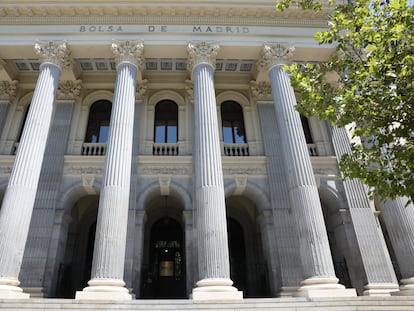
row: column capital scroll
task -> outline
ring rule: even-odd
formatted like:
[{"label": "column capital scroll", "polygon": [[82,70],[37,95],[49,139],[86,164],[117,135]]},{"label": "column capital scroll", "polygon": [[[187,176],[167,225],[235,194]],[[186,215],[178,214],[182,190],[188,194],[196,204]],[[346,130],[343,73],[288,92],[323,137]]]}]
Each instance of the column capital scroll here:
[{"label": "column capital scroll", "polygon": [[121,63],[129,63],[140,69],[143,67],[144,59],[143,55],[144,49],[144,45],[142,40],[138,41],[125,41],[113,40],[111,47],[112,51],[115,56],[115,60],[118,67]]},{"label": "column capital scroll", "polygon": [[15,98],[16,96],[16,92],[18,81],[16,80],[11,81],[13,82],[5,81],[0,81],[0,100],[10,100]]},{"label": "column capital scroll", "polygon": [[293,46],[285,44],[277,43],[264,43],[261,52],[261,59],[258,61],[257,66],[260,71],[266,70],[270,70],[273,66],[281,66],[286,65],[290,62],[293,57],[293,53],[295,49]]},{"label": "column capital scroll", "polygon": [[206,41],[199,42],[195,42],[189,41],[187,48],[188,55],[187,68],[190,72],[197,66],[201,64],[205,64],[209,65],[215,69],[216,61],[216,57],[220,48],[218,42],[204,42]]},{"label": "column capital scroll", "polygon": [[35,53],[39,56],[42,62],[41,66],[46,63],[55,65],[60,69],[70,69],[72,64],[70,58],[70,52],[67,46],[66,41],[36,41],[34,48]]}]

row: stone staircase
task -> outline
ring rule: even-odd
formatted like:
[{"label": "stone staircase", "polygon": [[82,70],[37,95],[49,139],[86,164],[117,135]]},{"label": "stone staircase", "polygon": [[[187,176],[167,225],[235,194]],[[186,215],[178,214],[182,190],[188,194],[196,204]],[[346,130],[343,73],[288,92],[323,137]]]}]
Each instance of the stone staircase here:
[{"label": "stone staircase", "polygon": [[203,310],[208,311],[259,311],[263,310],[268,311],[272,310],[279,311],[407,311],[414,310],[414,296],[410,297],[364,297],[342,298],[320,298],[316,299],[298,298],[275,298],[253,299],[245,299],[241,302],[235,303],[223,302],[217,301],[213,302],[195,303],[191,300],[137,300],[120,302],[108,301],[79,301],[68,299],[39,299],[17,300],[0,300],[0,311],[11,310],[37,310],[41,311],[64,310],[125,310],[146,310],[157,311],[174,310],[191,311],[189,310],[199,311]]}]

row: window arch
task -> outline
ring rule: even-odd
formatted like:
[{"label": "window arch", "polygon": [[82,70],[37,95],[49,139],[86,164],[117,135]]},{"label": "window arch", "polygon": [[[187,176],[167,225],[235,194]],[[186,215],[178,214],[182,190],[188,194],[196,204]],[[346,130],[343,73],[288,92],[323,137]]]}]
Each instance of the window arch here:
[{"label": "window arch", "polygon": [[88,122],[87,129],[85,137],[85,142],[90,143],[106,143],[108,139],[112,102],[105,100],[100,100],[92,104],[90,110]]},{"label": "window arch", "polygon": [[242,107],[237,102],[233,101],[226,101],[221,104],[222,129],[223,139],[224,143],[229,144],[244,144],[247,142],[245,132],[243,112]]},{"label": "window arch", "polygon": [[158,102],[155,108],[154,129],[154,143],[177,143],[178,139],[178,107],[176,103],[170,100],[165,100]]}]

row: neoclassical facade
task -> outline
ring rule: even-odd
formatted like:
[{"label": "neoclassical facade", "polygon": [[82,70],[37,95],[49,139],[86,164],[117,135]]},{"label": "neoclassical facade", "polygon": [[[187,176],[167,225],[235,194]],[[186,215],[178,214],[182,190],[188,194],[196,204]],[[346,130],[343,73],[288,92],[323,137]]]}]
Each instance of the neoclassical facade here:
[{"label": "neoclassical facade", "polygon": [[293,9],[276,13],[273,1],[224,0],[216,4],[199,1],[165,1],[161,3],[146,1],[76,1],[66,4],[26,0],[10,2],[0,2],[0,298],[52,297],[100,300],[125,300],[151,298],[190,298],[196,300],[239,300],[252,297],[350,297],[358,295],[414,295],[414,206],[405,207],[405,198],[386,202],[368,198],[366,189],[359,180],[341,181],[337,160],[351,149],[346,129],[333,127],[325,121],[300,116],[294,107],[301,97],[293,89],[285,66],[293,62],[317,62],[329,58],[334,49],[318,46],[312,39],[313,34],[326,26],[326,9],[319,13]]}]

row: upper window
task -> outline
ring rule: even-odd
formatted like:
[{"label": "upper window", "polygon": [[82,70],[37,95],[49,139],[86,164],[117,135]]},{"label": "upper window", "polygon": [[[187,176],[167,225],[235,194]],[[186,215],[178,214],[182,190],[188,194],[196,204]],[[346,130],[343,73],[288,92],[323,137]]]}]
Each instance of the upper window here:
[{"label": "upper window", "polygon": [[243,114],[242,108],[237,102],[231,101],[226,101],[221,104],[222,129],[223,135],[223,139],[224,143],[233,144],[246,144],[246,139]]},{"label": "upper window", "polygon": [[307,145],[308,144],[313,144],[313,140],[309,124],[308,118],[305,118],[307,117],[301,115],[301,121],[305,137]]},{"label": "upper window", "polygon": [[156,105],[155,109],[154,132],[154,143],[177,143],[178,139],[178,107],[176,103],[172,101],[168,100],[163,100]]},{"label": "upper window", "polygon": [[101,100],[96,102],[91,106],[90,110],[88,123],[87,130],[85,138],[85,142],[94,143],[103,143],[107,142],[109,133],[109,128],[112,103],[106,100]]}]

